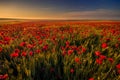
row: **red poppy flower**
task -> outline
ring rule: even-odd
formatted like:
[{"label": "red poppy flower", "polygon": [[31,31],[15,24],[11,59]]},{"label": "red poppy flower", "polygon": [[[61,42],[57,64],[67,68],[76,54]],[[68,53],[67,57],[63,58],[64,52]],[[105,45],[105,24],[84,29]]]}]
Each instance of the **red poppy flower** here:
[{"label": "red poppy flower", "polygon": [[106,41],[108,42],[112,39],[109,38],[107,38]]},{"label": "red poppy flower", "polygon": [[120,64],[117,64],[116,67],[118,69],[120,69]]},{"label": "red poppy flower", "polygon": [[26,43],[25,42],[21,42],[20,45],[21,47],[25,47],[26,45]]},{"label": "red poppy flower", "polygon": [[101,47],[103,48],[107,48],[108,47],[107,43],[102,43]]},{"label": "red poppy flower", "polygon": [[113,58],[108,58],[108,59],[112,64],[113,62]]},{"label": "red poppy flower", "polygon": [[52,40],[56,40],[56,36],[54,36],[53,35]]},{"label": "red poppy flower", "polygon": [[71,71],[69,72],[74,73],[74,69],[73,68],[69,70]]},{"label": "red poppy flower", "polygon": [[19,55],[18,53],[17,53],[13,53],[9,55],[13,58],[20,56]]},{"label": "red poppy flower", "polygon": [[64,36],[61,36],[62,41],[64,38]]},{"label": "red poppy flower", "polygon": [[9,37],[4,37],[4,41],[10,41],[12,39]]},{"label": "red poppy flower", "polygon": [[61,50],[65,50],[66,49],[62,46],[61,45]]},{"label": "red poppy flower", "polygon": [[118,74],[120,74],[120,70],[117,70]]},{"label": "red poppy flower", "polygon": [[2,35],[3,37],[4,33],[5,32],[1,32],[0,35]]},{"label": "red poppy flower", "polygon": [[32,50],[31,52],[30,50],[29,55],[32,56],[33,54]]},{"label": "red poppy flower", "polygon": [[22,52],[21,56],[25,56],[24,57],[28,54],[26,52]]},{"label": "red poppy flower", "polygon": [[94,78],[89,78],[89,80],[94,80]]},{"label": "red poppy flower", "polygon": [[0,51],[1,53],[2,49],[0,46]]},{"label": "red poppy flower", "polygon": [[118,41],[120,41],[120,38],[118,38]]},{"label": "red poppy flower", "polygon": [[119,46],[119,44],[115,44],[115,47],[118,48]]},{"label": "red poppy flower", "polygon": [[69,45],[71,43],[68,41],[66,41],[66,45]]},{"label": "red poppy flower", "polygon": [[41,39],[39,42],[40,46],[43,42]]},{"label": "red poppy flower", "polygon": [[38,49],[37,48],[36,53],[40,53],[41,51],[42,50]]},{"label": "red poppy flower", "polygon": [[87,49],[82,47],[82,52],[84,53],[86,50]]},{"label": "red poppy flower", "polygon": [[44,45],[42,49],[44,51],[46,51],[48,49],[48,45]]},{"label": "red poppy flower", "polygon": [[68,50],[68,55],[71,55],[73,52],[73,50]]},{"label": "red poppy flower", "polygon": [[63,57],[64,56],[68,53],[64,50],[63,52],[62,52]]},{"label": "red poppy flower", "polygon": [[7,79],[8,78],[8,74],[4,74],[3,79]]},{"label": "red poppy flower", "polygon": [[77,63],[81,60],[77,57],[75,59],[76,64]]},{"label": "red poppy flower", "polygon": [[33,48],[33,45],[29,44],[28,43],[27,48]]},{"label": "red poppy flower", "polygon": [[102,60],[99,58],[97,59],[96,60],[97,65],[98,64],[102,64]]},{"label": "red poppy flower", "polygon": [[0,41],[0,44],[4,44],[4,42],[2,41]]},{"label": "red poppy flower", "polygon": [[82,54],[79,50],[78,53],[78,54]]},{"label": "red poppy flower", "polygon": [[100,56],[101,54],[101,52],[99,51],[95,51],[95,55],[97,56]]},{"label": "red poppy flower", "polygon": [[100,55],[100,59],[104,60],[105,58],[106,60],[106,56],[102,55]]},{"label": "red poppy flower", "polygon": [[8,74],[3,74],[5,75],[0,75],[0,80],[6,80],[8,78]]},{"label": "red poppy flower", "polygon": [[111,32],[113,35],[116,31],[115,30],[111,30]]},{"label": "red poppy flower", "polygon": [[70,46],[70,49],[75,50],[77,50],[77,46]]},{"label": "red poppy flower", "polygon": [[13,52],[18,53],[21,51],[19,49],[14,49],[16,50]]}]

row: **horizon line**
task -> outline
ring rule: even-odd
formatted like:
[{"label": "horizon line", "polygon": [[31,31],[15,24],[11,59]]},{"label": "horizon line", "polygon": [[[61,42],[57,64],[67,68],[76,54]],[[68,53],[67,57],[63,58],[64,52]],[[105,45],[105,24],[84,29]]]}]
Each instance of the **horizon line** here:
[{"label": "horizon line", "polygon": [[62,19],[57,18],[59,19],[55,18],[51,19],[53,18],[49,19],[45,18],[0,18],[0,20],[62,20],[75,21],[85,21],[83,20],[87,21],[85,20],[92,21],[96,20],[99,21],[120,21],[120,19],[67,19],[61,18]]}]

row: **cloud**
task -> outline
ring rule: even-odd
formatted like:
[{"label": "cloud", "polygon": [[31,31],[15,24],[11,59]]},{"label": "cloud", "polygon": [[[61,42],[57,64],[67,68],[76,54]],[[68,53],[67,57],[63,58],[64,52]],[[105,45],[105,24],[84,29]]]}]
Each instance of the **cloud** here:
[{"label": "cloud", "polygon": [[96,9],[98,10],[94,10],[90,11],[92,10],[88,11],[74,11],[65,13],[64,16],[69,17],[67,18],[78,19],[120,19],[120,11],[116,10],[100,9]]}]

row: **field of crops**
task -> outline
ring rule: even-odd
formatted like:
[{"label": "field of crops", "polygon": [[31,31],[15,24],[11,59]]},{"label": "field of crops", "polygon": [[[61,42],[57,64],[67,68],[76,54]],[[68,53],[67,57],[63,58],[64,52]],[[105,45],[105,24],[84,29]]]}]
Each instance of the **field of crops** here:
[{"label": "field of crops", "polygon": [[6,24],[0,26],[0,80],[120,80],[120,22],[81,22],[83,23],[75,22],[63,22],[57,23],[59,22],[47,22],[41,23],[37,22],[33,22],[14,24]]}]

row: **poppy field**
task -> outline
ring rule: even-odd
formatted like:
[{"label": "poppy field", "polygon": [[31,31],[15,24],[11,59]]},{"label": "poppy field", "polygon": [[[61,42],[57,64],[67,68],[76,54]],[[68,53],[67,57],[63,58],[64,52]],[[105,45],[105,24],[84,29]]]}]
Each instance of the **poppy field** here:
[{"label": "poppy field", "polygon": [[120,22],[115,21],[111,22],[95,22],[97,21],[90,22],[84,21],[86,22],[74,21],[55,21],[49,22],[51,21],[45,22],[34,21],[32,22],[26,22],[14,24],[6,24],[0,25],[0,80],[120,80]]}]

